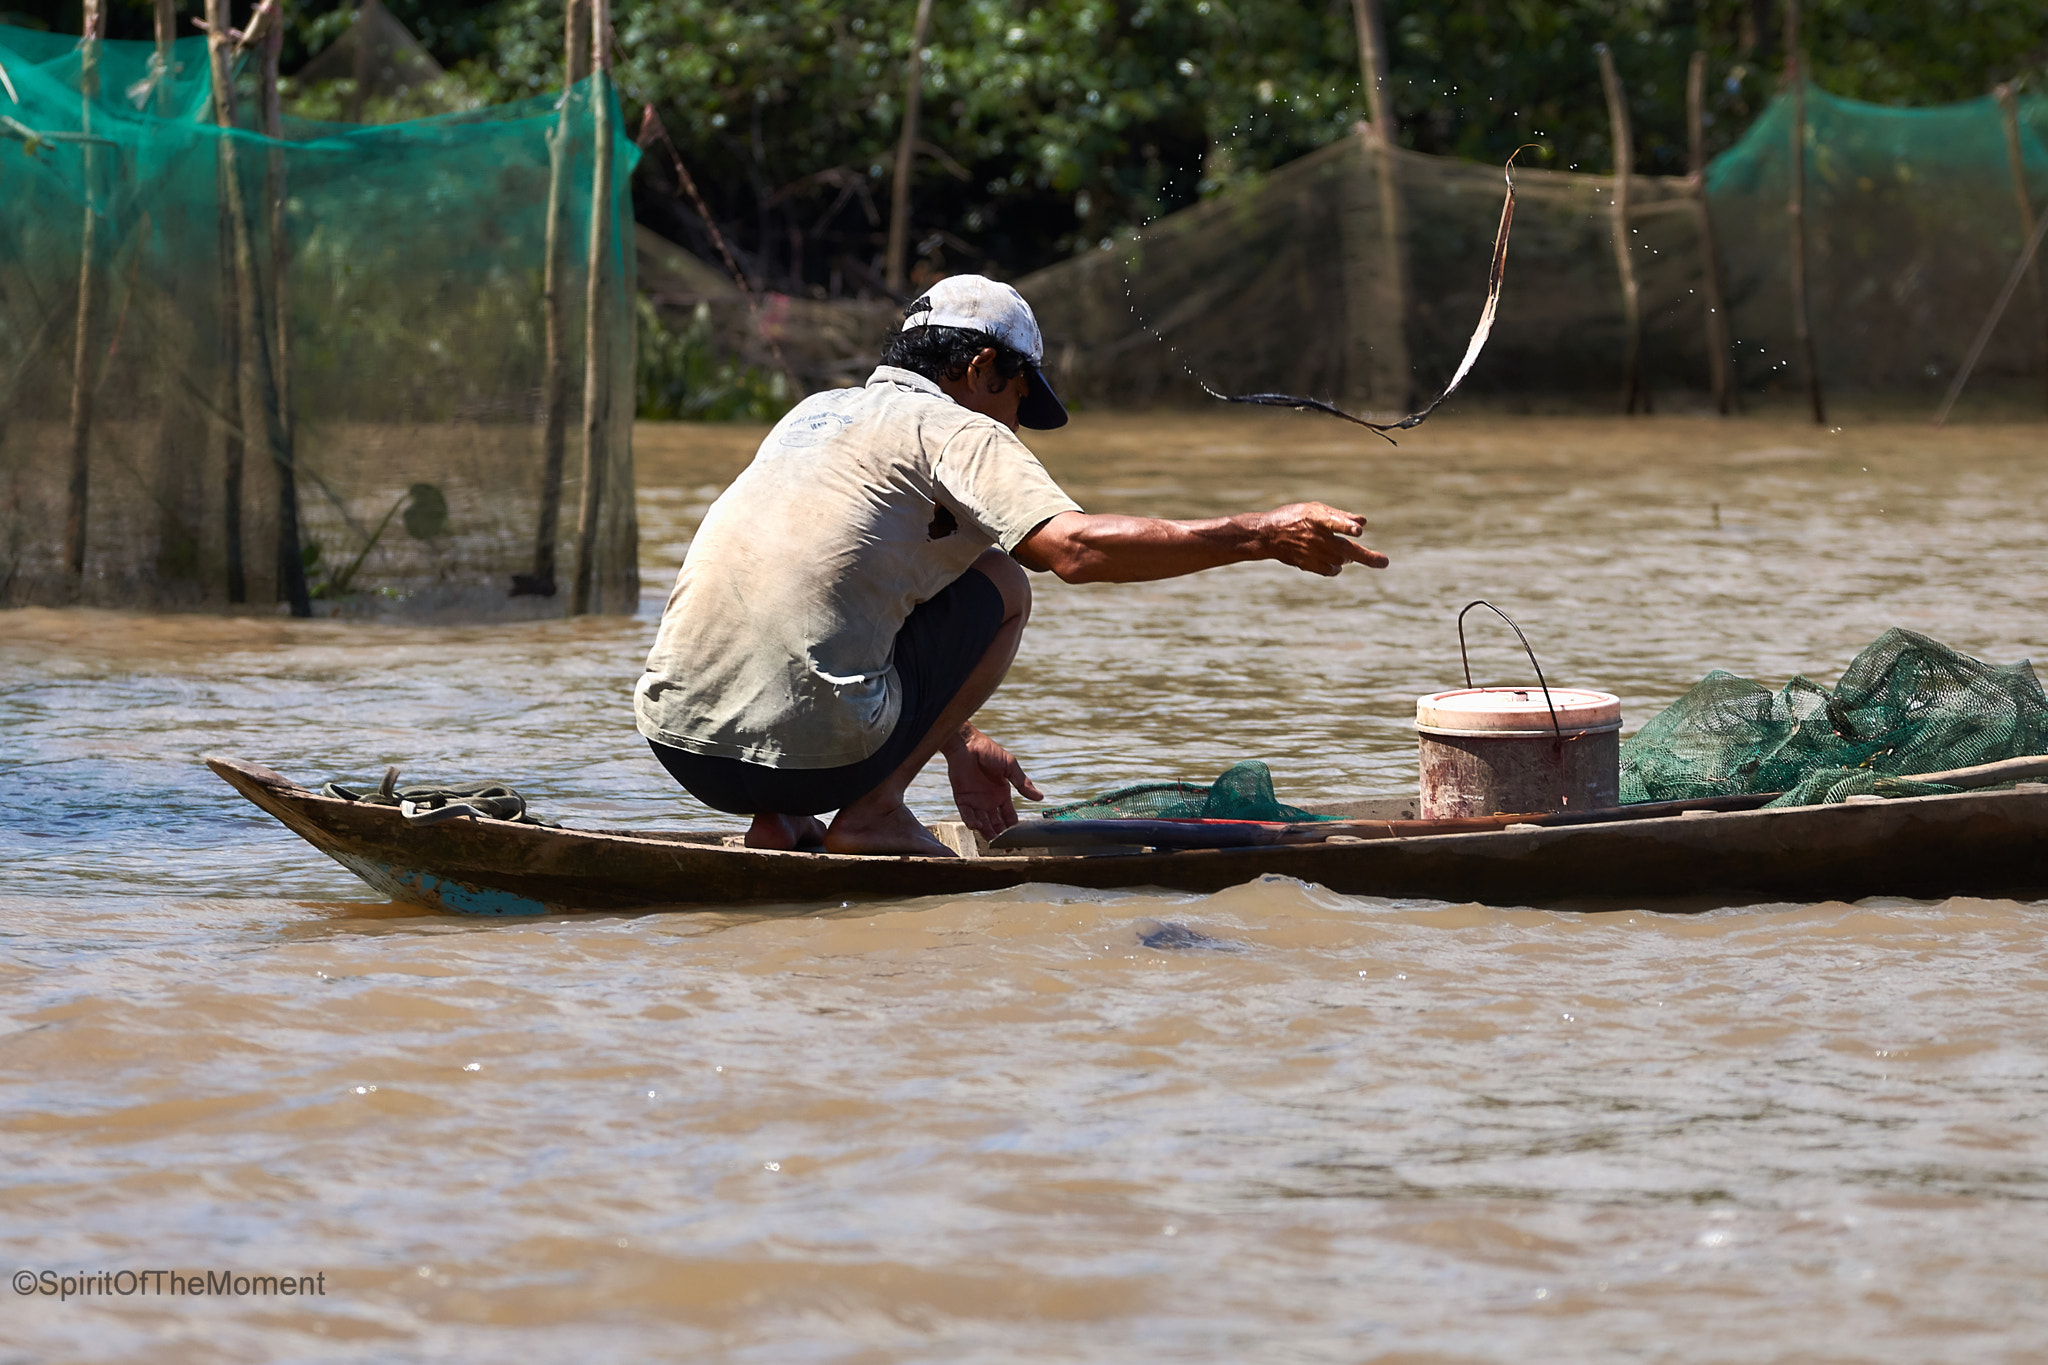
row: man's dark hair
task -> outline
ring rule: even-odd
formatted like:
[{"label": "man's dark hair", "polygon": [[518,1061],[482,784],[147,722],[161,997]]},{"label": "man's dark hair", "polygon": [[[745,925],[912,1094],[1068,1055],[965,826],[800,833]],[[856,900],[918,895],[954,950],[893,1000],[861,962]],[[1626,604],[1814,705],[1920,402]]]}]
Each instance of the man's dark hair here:
[{"label": "man's dark hair", "polygon": [[[970,363],[984,348],[995,348],[997,375],[1006,379],[1025,373],[1031,362],[1025,355],[984,332],[971,329],[941,326],[922,326],[892,334],[882,349],[879,364],[908,370],[931,380],[957,380],[963,377]],[[906,317],[931,308],[928,300],[921,299],[906,311]]]}]

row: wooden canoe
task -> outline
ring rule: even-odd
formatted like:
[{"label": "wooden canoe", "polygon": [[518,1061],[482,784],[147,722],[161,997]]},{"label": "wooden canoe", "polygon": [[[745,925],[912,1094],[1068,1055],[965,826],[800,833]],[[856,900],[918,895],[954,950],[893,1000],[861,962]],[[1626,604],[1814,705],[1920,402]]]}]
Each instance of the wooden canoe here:
[{"label": "wooden canoe", "polygon": [[[249,800],[389,898],[438,911],[478,915],[514,915],[841,902],[980,892],[1030,883],[1211,892],[1270,875],[1300,878],[1345,894],[1571,908],[1645,907],[1689,910],[1773,901],[1851,900],[1881,894],[1934,898],[1963,894],[2028,899],[2048,898],[2048,787],[1729,813],[1705,812],[1620,822],[1251,848],[1082,854],[1046,850],[952,859],[747,850],[725,833],[576,830],[467,818],[413,824],[396,808],[323,797],[260,765],[214,757],[208,767]],[[1353,803],[1337,813],[1377,819],[1401,817],[1402,799]]]}]

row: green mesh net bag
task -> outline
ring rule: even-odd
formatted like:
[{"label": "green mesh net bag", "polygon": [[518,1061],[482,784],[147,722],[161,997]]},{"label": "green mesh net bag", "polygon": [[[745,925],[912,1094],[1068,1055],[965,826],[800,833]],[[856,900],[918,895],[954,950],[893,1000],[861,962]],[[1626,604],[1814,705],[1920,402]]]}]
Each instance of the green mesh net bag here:
[{"label": "green mesh net bag", "polygon": [[2048,751],[2048,698],[2030,664],[1989,665],[1915,632],[1893,628],[1856,656],[1832,691],[1798,676],[1776,691],[1724,671],[1714,671],[1622,745],[1620,792],[1623,804],[1771,792],[1785,793],[1774,806],[1842,801],[1852,795],[1909,796],[1951,791],[1955,788],[1900,779]]},{"label": "green mesh net bag", "polygon": [[[283,119],[277,138],[261,136],[246,91],[223,128],[204,38],[176,42],[160,68],[153,43],[79,41],[0,24],[0,117],[0,605],[272,610],[468,619],[634,610],[638,594],[631,449],[634,267],[628,181],[636,155],[609,87],[597,77],[560,96],[376,127]],[[585,354],[592,341],[599,359],[586,406]]]},{"label": "green mesh net bag", "polygon": [[1296,822],[1330,819],[1278,801],[1267,764],[1255,760],[1237,763],[1207,785],[1178,781],[1134,784],[1085,801],[1048,809],[1041,813],[1047,819],[1203,819]]},{"label": "green mesh net bag", "polygon": [[1811,773],[1794,788],[1769,803],[1771,808],[1839,803],[1853,796],[1875,796],[1888,799],[1892,798],[1952,794],[1962,789],[1948,784],[1882,776],[1869,769],[1830,767]]}]

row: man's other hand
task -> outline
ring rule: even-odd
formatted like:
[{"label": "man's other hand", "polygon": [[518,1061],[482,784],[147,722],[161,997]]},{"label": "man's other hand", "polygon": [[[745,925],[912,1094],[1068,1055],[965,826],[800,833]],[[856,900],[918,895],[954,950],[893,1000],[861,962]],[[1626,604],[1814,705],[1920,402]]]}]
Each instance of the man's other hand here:
[{"label": "man's other hand", "polygon": [[1336,576],[1346,564],[1355,563],[1382,569],[1390,563],[1388,557],[1349,538],[1362,534],[1367,523],[1363,517],[1317,502],[1290,504],[1259,515],[1254,520],[1267,542],[1267,557],[1322,576]]},{"label": "man's other hand", "polygon": [[960,736],[943,747],[952,789],[961,819],[984,838],[991,839],[1019,822],[1010,793],[1011,787],[1030,800],[1042,800],[1042,794],[1010,753],[984,733],[970,725],[964,726]]}]

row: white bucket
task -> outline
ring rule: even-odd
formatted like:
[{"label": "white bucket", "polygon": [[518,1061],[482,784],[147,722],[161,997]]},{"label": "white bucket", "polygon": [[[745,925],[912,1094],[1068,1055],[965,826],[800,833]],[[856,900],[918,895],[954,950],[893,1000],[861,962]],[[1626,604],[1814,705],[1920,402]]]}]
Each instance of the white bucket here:
[{"label": "white bucket", "polygon": [[1421,775],[1419,815],[1432,818],[1604,808],[1618,805],[1620,702],[1614,695],[1582,688],[1466,687],[1418,697],[1417,724]]}]

